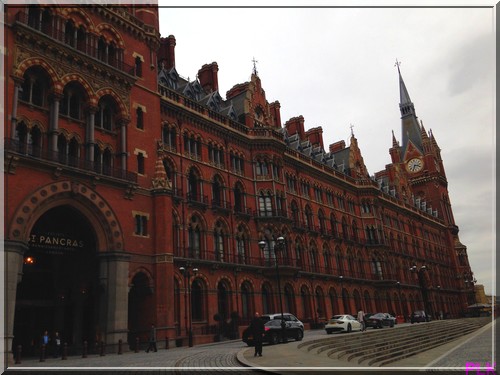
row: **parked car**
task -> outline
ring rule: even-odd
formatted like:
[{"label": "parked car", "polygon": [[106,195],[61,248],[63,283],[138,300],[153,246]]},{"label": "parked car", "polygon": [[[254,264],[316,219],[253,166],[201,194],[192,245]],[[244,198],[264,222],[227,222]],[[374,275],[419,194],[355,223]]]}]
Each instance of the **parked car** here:
[{"label": "parked car", "polygon": [[344,332],[350,332],[354,330],[361,330],[362,326],[360,322],[355,318],[351,315],[335,315],[330,318],[325,326],[325,330],[327,334],[331,334],[333,332],[343,331]]},{"label": "parked car", "polygon": [[[280,319],[272,319],[267,321],[264,326],[265,331],[263,341],[265,343],[273,344],[273,345],[278,343],[282,334],[281,317],[280,313]],[[287,339],[294,339],[297,341],[301,341],[304,336],[304,330],[303,325],[293,324],[289,321],[285,321],[285,333]],[[242,336],[242,341],[249,346],[253,346],[254,345],[252,333],[248,327],[243,331]]]},{"label": "parked car", "polygon": [[416,310],[418,311],[413,311],[411,315],[410,320],[412,324],[416,322],[418,323],[421,322],[429,322],[431,319],[429,314],[428,314],[423,310]]},{"label": "parked car", "polygon": [[[283,313],[283,318],[287,324],[289,323],[291,327],[298,327],[302,328],[303,331],[304,329],[304,325],[297,317],[290,313]],[[281,321],[281,313],[276,313],[272,314],[264,314],[260,317],[266,322],[270,320],[277,320]]]},{"label": "parked car", "polygon": [[396,324],[396,318],[391,315],[387,313],[374,313],[376,314],[371,314],[367,319],[365,316],[365,321],[366,327],[381,328],[385,326],[392,327]]}]

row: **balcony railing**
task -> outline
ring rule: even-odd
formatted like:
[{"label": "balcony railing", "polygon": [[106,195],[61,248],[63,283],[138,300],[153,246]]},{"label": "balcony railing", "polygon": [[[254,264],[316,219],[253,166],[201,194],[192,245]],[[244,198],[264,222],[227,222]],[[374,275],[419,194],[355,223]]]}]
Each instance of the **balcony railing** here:
[{"label": "balcony railing", "polygon": [[[106,62],[103,58],[100,58],[100,54],[98,46],[98,36],[86,32],[86,39],[76,41],[72,38],[72,42],[67,42],[65,33],[51,26],[49,26],[35,22],[30,18],[27,12],[21,10],[16,15],[16,21],[32,29],[42,33],[53,39],[54,39],[69,47],[73,48],[85,55],[93,58],[103,63],[111,66],[130,75],[135,75],[135,66],[130,65],[115,56],[109,55]],[[118,48],[114,53],[118,53]]]},{"label": "balcony railing", "polygon": [[5,143],[5,150],[11,152],[15,153],[29,159],[47,161],[68,166],[80,170],[91,171],[97,174],[125,180],[132,182],[137,183],[137,173],[113,167],[100,163],[94,162],[59,152],[50,151],[36,146],[23,143],[15,139],[6,138],[4,141]]}]

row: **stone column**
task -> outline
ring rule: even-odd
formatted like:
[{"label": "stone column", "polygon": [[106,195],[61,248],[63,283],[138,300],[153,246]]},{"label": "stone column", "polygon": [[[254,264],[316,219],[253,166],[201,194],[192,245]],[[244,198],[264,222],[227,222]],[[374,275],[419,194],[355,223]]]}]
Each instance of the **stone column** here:
[{"label": "stone column", "polygon": [[127,147],[127,126],[129,121],[126,119],[121,119],[120,121],[121,133],[121,168],[125,173],[127,170],[127,154],[128,156]]},{"label": "stone column", "polygon": [[10,138],[14,139],[16,134],[17,120],[17,109],[19,97],[19,94],[21,90],[21,83],[17,81],[15,81],[13,100],[12,106],[11,125],[11,131]]},{"label": "stone column", "polygon": [[14,336],[14,320],[16,299],[17,287],[22,278],[23,261],[24,255],[28,248],[28,245],[24,242],[5,240],[4,243],[4,278],[5,282],[4,287],[4,315],[4,326],[5,328],[3,340],[3,352],[4,368],[8,365],[13,363],[12,345]]},{"label": "stone column", "polygon": [[50,120],[49,139],[49,150],[53,152],[57,152],[58,150],[57,146],[58,128],[59,110],[59,106],[61,98],[59,95],[54,95],[52,99],[51,116]]},{"label": "stone column", "polygon": [[94,107],[89,107],[88,110],[89,114],[88,119],[86,137],[87,137],[86,141],[87,145],[87,160],[91,162],[95,161],[94,160],[94,149],[95,141],[94,137],[95,121],[95,115],[98,110],[98,108]]},{"label": "stone column", "polygon": [[101,301],[104,301],[100,305],[100,325],[104,335],[103,339],[108,347],[116,346],[120,338],[124,344],[127,342],[128,322],[128,282],[129,264],[130,256],[122,252],[110,252],[100,254],[100,272],[100,282],[103,289],[104,295]]}]

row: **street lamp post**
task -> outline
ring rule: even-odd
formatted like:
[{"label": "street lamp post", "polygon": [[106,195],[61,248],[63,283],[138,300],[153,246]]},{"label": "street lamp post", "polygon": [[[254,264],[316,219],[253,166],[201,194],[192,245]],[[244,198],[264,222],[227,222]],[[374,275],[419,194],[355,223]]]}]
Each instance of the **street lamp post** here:
[{"label": "street lamp post", "polygon": [[424,272],[429,271],[429,268],[425,265],[418,267],[415,265],[411,266],[409,271],[417,273],[419,284],[421,291],[426,312],[431,313],[429,314],[433,315],[432,308],[429,304],[426,285],[424,277]]},{"label": "street lamp post", "polygon": [[[189,314],[187,314],[188,318],[188,342],[189,348],[193,346],[192,320],[192,312],[191,289],[191,277],[193,275],[196,276],[198,272],[198,268],[192,268],[188,265],[185,267],[180,267],[179,269],[183,276],[185,280],[185,284],[187,285],[187,290],[185,287],[185,309],[188,309]],[[188,307],[188,295],[189,297],[189,310]],[[192,275],[191,274],[192,270]]]},{"label": "street lamp post", "polygon": [[398,280],[397,282],[398,291],[399,299],[399,306],[400,314],[404,316],[405,315],[403,309],[403,305],[401,297],[401,284]]},{"label": "street lamp post", "polygon": [[437,294],[436,298],[437,300],[436,302],[437,312],[439,315],[439,319],[442,319],[442,315],[441,313],[442,311],[440,301],[440,290],[441,286],[439,285],[437,285]]},{"label": "street lamp post", "polygon": [[343,289],[343,276],[341,275],[339,276],[340,282],[340,286],[341,286],[340,290],[342,305],[342,313],[345,314],[346,312],[344,296]]},{"label": "street lamp post", "polygon": [[[275,261],[275,265],[277,280],[278,293],[280,309],[281,317],[281,325],[282,331],[281,338],[283,342],[286,341],[286,336],[285,332],[286,324],[284,318],[283,307],[280,282],[279,267],[277,253],[278,250],[281,251],[284,249],[285,241],[284,236],[278,237],[274,246]],[[260,241],[259,246],[263,251],[267,243],[265,241]]]}]

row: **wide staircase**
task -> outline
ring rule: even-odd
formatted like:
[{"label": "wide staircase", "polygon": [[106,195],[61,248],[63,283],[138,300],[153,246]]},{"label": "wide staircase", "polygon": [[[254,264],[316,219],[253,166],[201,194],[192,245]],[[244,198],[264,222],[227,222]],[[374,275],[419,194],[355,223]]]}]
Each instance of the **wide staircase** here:
[{"label": "wide staircase", "polygon": [[434,321],[426,323],[419,323],[391,328],[376,329],[368,328],[364,333],[356,334],[338,334],[323,338],[302,343],[298,345],[299,349],[320,355],[325,355],[332,358],[356,363],[360,366],[369,366],[374,367],[387,365],[428,350],[438,347],[477,330],[493,320],[489,317],[484,318],[470,318]]}]

